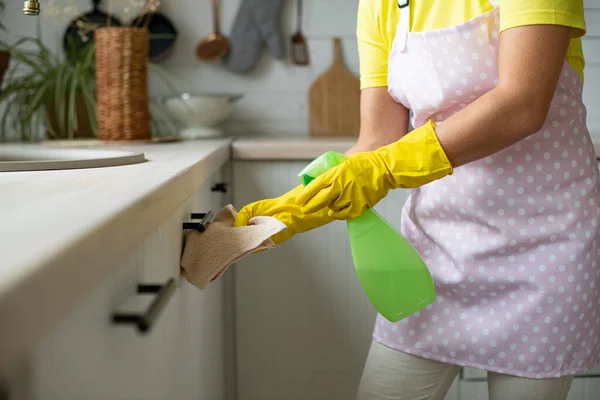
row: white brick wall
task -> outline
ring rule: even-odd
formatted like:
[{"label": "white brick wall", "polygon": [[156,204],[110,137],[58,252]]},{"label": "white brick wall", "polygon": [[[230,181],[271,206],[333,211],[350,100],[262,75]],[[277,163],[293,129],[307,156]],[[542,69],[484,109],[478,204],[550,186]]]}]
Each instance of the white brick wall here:
[{"label": "white brick wall", "polygon": [[[342,38],[347,65],[358,75],[358,61],[355,33],[358,0],[304,0],[304,31],[308,39],[312,64],[308,67],[295,67],[288,61],[275,61],[266,51],[256,70],[246,75],[236,75],[226,71],[217,64],[201,63],[195,59],[194,50],[197,43],[212,30],[210,0],[163,0],[162,9],[174,20],[180,32],[177,46],[171,58],[162,65],[170,71],[178,90],[193,92],[223,92],[242,93],[246,96],[238,105],[227,127],[229,133],[243,135],[256,134],[279,135],[306,134],[307,90],[312,81],[327,68],[331,61],[331,38],[336,35]],[[594,136],[600,138],[600,107],[596,104],[600,98],[600,0],[585,0],[588,34],[584,39],[584,48],[587,60],[584,98],[587,104],[589,126]],[[22,0],[8,0],[4,20],[10,31],[9,37],[13,39],[21,35],[34,34],[36,19],[24,17],[21,12]],[[63,31],[70,17],[51,17],[43,16],[42,20],[45,42],[59,49]],[[240,0],[221,0],[221,23],[224,33],[230,32]],[[283,11],[282,26],[287,46],[291,35],[295,30],[295,2],[288,0]],[[52,1],[57,5],[75,4],[80,12],[87,12],[90,8],[88,0],[42,0],[42,8]],[[158,79],[151,79],[151,90],[153,94],[165,94],[169,91]],[[117,14],[123,15],[119,10],[128,0],[112,0]]]}]

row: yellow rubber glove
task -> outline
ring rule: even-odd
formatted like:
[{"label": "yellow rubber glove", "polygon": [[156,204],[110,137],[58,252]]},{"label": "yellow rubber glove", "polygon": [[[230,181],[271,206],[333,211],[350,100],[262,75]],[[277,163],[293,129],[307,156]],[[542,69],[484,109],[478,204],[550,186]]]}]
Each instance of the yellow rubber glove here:
[{"label": "yellow rubber glove", "polygon": [[453,169],[436,136],[435,124],[429,120],[426,124],[412,131],[396,142],[374,151],[355,154],[338,166],[329,170],[310,183],[301,191],[296,199],[297,204],[302,206],[301,211],[308,214],[326,209],[331,218],[348,220],[360,216],[366,209],[374,207],[393,188],[415,188],[451,174]]},{"label": "yellow rubber glove", "polygon": [[317,228],[333,221],[334,219],[329,217],[326,209],[313,213],[306,214],[301,211],[301,206],[295,202],[297,195],[302,191],[303,187],[299,186],[278,198],[261,200],[247,205],[241,209],[236,217],[234,224],[236,227],[248,225],[249,220],[256,216],[267,216],[276,218],[286,225],[287,229],[275,235],[271,239],[277,244],[286,241],[296,234],[301,233]]}]

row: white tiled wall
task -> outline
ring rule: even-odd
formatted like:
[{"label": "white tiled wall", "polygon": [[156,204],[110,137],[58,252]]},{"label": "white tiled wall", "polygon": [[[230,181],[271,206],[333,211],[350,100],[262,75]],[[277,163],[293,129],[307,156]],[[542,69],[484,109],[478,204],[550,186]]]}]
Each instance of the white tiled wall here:
[{"label": "white tiled wall", "polygon": [[592,135],[597,138],[600,138],[600,0],[584,0],[585,11],[586,13],[587,35],[582,40],[586,62],[585,74],[584,97],[588,112],[588,126]]},{"label": "white tiled wall", "polygon": [[[307,91],[311,82],[328,67],[332,59],[332,36],[341,37],[347,66],[358,75],[358,62],[355,33],[358,0],[304,0],[303,30],[309,44],[311,63],[308,67],[294,67],[289,60],[289,40],[296,27],[295,1],[286,0],[281,20],[282,31],[288,57],[285,61],[275,61],[266,50],[257,68],[246,75],[236,75],[225,70],[216,63],[199,62],[195,57],[195,48],[198,42],[212,31],[210,0],[162,0],[161,9],[172,18],[180,33],[174,53],[163,65],[168,71],[176,87],[181,91],[196,92],[218,92],[241,93],[245,95],[237,107],[227,129],[234,134],[272,134],[276,135],[307,134]],[[35,34],[35,18],[22,16],[22,0],[7,0],[4,20],[10,31],[8,37],[12,40],[20,36]],[[63,31],[72,16],[41,16],[45,42],[54,48],[60,49]],[[221,25],[224,33],[229,34],[240,0],[221,0]],[[73,3],[80,13],[90,10],[89,0],[40,0],[43,9],[50,1],[59,8]],[[169,90],[160,79],[151,79],[151,90],[152,94],[168,94]],[[123,5],[134,0],[110,0],[114,3],[113,10],[123,17]],[[109,0],[104,0],[102,4],[108,4]]]},{"label": "white tiled wall", "polygon": [[[258,67],[247,75],[236,75],[224,70],[217,64],[199,63],[194,57],[193,51],[199,39],[208,33],[210,27],[208,1],[201,2],[186,0],[186,4],[193,3],[199,8],[196,12],[187,12],[168,4],[164,4],[176,21],[181,21],[181,30],[187,30],[189,35],[181,40],[174,55],[166,64],[176,75],[189,77],[190,87],[198,91],[210,91],[241,92],[246,95],[237,108],[227,129],[234,134],[272,134],[277,135],[300,134],[305,135],[307,131],[307,90],[312,81],[328,67],[332,59],[332,36],[342,37],[345,59],[348,67],[358,75],[358,59],[355,34],[358,0],[304,0],[303,32],[308,39],[311,61],[309,67],[296,67],[289,62],[289,38],[295,30],[296,13],[295,1],[286,0],[282,16],[282,27],[288,58],[284,61],[275,61],[266,50]],[[224,32],[229,32],[240,0],[221,0]],[[154,86],[159,92],[161,84]],[[186,87],[182,80],[179,87]]]},{"label": "white tiled wall", "polygon": [[[328,67],[331,59],[331,37],[336,36],[342,37],[346,61],[349,68],[358,74],[358,61],[355,33],[358,0],[304,0],[304,31],[308,39],[312,64],[307,67],[296,67],[287,61],[276,61],[266,52],[255,70],[246,75],[237,75],[226,71],[217,64],[201,63],[195,59],[194,50],[197,43],[212,30],[210,0],[162,0],[162,10],[172,18],[180,32],[176,48],[171,58],[162,65],[170,72],[174,84],[179,90],[193,92],[223,92],[242,93],[246,96],[240,102],[227,126],[229,133],[244,135],[257,134],[280,135],[306,134],[307,90],[311,82]],[[584,40],[584,48],[587,59],[585,97],[588,108],[589,128],[595,136],[600,138],[600,108],[597,104],[600,100],[600,0],[585,0],[588,33]],[[22,0],[7,0],[4,20],[10,31],[9,37],[13,39],[21,35],[34,34],[36,19],[22,16]],[[45,41],[59,50],[64,27],[73,16],[64,14],[60,16],[42,16],[42,23]],[[221,0],[221,22],[223,32],[229,33],[241,0]],[[288,47],[290,35],[295,31],[295,4],[293,0],[286,0],[282,18],[282,31]],[[89,0],[41,0],[42,7],[47,7],[50,2],[58,8],[74,4],[78,13],[90,10]],[[122,16],[125,4],[136,2],[141,4],[143,0],[110,0],[116,13]],[[165,94],[170,92],[160,80],[152,79],[151,90],[153,94]],[[131,19],[134,14],[131,10],[125,20]]]}]

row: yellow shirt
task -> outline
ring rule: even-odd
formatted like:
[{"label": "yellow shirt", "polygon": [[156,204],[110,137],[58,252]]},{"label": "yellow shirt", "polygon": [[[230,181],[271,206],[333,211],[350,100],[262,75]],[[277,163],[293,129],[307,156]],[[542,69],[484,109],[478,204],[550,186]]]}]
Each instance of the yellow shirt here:
[{"label": "yellow shirt", "polygon": [[[358,46],[360,62],[361,89],[387,86],[388,58],[401,12],[407,9],[398,9],[397,0],[360,0],[359,5],[357,30]],[[503,30],[523,25],[546,24],[562,25],[574,28],[573,35],[565,60],[572,66],[583,80],[584,59],[580,37],[585,34],[583,0],[499,0],[501,12],[500,29]],[[414,32],[443,28],[460,24],[486,12],[494,8],[489,0],[410,0],[410,30]]]}]

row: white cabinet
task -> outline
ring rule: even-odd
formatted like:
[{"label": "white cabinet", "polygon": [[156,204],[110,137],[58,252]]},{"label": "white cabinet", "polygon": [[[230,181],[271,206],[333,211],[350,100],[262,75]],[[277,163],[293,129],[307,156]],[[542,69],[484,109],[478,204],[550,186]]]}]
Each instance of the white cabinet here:
[{"label": "white cabinet", "polygon": [[[190,218],[192,212],[218,211],[223,202],[221,194],[212,192],[210,187],[221,178],[219,172],[189,198],[133,252],[123,259],[110,278],[99,284],[41,343],[30,359],[29,398],[36,400],[119,400],[183,399],[206,400],[230,398],[232,392],[227,385],[225,377],[231,364],[227,359],[227,348],[232,346],[226,342],[224,309],[228,306],[224,290],[228,277],[211,285],[202,292],[181,278],[179,263],[182,247],[182,223]],[[136,290],[138,284],[163,284],[170,279],[175,279],[176,288],[149,333],[143,336],[131,325],[113,325],[111,315],[116,312],[144,313],[156,295],[137,295]]]},{"label": "white cabinet", "polygon": [[[207,289],[200,290],[181,278],[179,292],[179,321],[177,339],[178,344],[175,386],[171,396],[163,399],[192,400],[233,399],[234,391],[232,377],[234,373],[231,330],[231,323],[228,319],[231,311],[231,275],[228,271],[223,277],[209,285]],[[184,219],[188,218],[191,212],[205,212],[209,209],[216,213],[224,204],[223,197],[219,192],[212,192],[208,189],[221,180],[220,173],[210,185],[202,186],[183,213]]]},{"label": "white cabinet", "polygon": [[[235,291],[238,400],[289,400],[352,399],[356,392],[369,346],[376,313],[361,289],[352,263],[345,223],[337,222],[298,236],[273,250],[248,257],[235,267]],[[297,174],[307,164],[303,162],[234,162],[234,203],[238,208],[255,200],[278,196],[299,184]],[[395,191],[376,208],[394,225],[399,228],[401,208],[409,193],[405,191]]]}]

